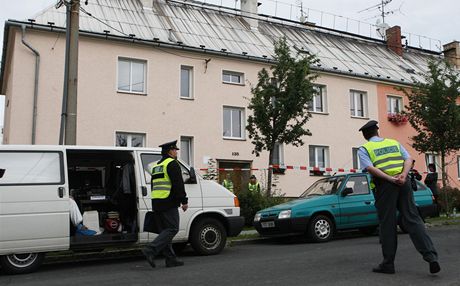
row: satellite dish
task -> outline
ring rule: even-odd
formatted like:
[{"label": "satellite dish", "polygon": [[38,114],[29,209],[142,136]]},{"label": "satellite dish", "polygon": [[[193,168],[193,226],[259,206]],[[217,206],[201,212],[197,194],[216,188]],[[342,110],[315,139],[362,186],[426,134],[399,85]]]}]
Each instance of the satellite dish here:
[{"label": "satellite dish", "polygon": [[384,39],[385,39],[386,35],[386,30],[390,28],[390,26],[386,23],[382,23],[380,19],[377,19],[376,24],[376,30],[379,35]]}]

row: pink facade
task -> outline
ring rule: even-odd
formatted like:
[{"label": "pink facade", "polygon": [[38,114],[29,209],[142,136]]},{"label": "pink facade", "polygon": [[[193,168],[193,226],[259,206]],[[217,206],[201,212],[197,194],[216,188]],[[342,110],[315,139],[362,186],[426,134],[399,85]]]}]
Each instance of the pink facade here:
[{"label": "pink facade", "polygon": [[[402,143],[416,162],[415,168],[421,172],[427,172],[426,154],[420,153],[411,147],[412,142],[411,137],[417,134],[410,124],[409,122],[401,123],[393,122],[389,120],[388,115],[389,114],[388,97],[400,98],[402,102],[402,107],[408,104],[408,99],[403,92],[397,90],[394,86],[382,84],[378,84],[377,88],[378,100],[378,118],[381,136],[395,139]],[[453,154],[449,158],[445,158],[447,162],[452,162],[447,167],[447,171],[449,179],[449,183],[451,186],[460,187],[460,179],[458,173],[458,163],[457,154]],[[441,164],[440,156],[437,156],[436,163]],[[441,173],[440,165],[436,167],[439,174]],[[441,186],[441,175],[439,175],[439,183]]]}]

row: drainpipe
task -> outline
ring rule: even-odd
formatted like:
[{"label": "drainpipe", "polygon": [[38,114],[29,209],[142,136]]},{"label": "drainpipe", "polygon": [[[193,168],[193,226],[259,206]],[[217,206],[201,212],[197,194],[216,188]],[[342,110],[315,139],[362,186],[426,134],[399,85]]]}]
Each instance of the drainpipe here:
[{"label": "drainpipe", "polygon": [[37,108],[38,90],[39,73],[40,55],[38,51],[34,49],[31,45],[26,42],[25,41],[25,29],[26,29],[25,25],[22,25],[22,43],[34,53],[36,57],[35,68],[35,78],[34,87],[33,108],[32,129],[32,135],[31,144],[33,145],[35,144],[36,134]]}]

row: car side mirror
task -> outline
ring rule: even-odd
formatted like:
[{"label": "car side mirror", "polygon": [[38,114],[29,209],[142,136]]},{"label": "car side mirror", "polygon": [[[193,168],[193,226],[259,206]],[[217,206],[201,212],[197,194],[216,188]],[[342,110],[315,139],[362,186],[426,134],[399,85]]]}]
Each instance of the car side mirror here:
[{"label": "car side mirror", "polygon": [[0,177],[1,179],[4,175],[5,171],[5,169],[0,169]]},{"label": "car side mirror", "polygon": [[197,180],[195,170],[193,167],[191,167],[189,173],[190,176],[186,183],[189,184],[196,184],[197,182]]},{"label": "car side mirror", "polygon": [[350,187],[345,188],[341,193],[341,196],[344,197],[348,195],[353,193],[353,189]]}]

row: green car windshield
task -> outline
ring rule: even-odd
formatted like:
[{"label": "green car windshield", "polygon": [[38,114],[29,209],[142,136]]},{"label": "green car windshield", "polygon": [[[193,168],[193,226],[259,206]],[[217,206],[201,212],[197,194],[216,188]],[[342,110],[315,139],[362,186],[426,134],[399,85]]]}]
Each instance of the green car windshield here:
[{"label": "green car windshield", "polygon": [[304,198],[312,196],[320,196],[334,194],[337,192],[340,186],[344,179],[344,176],[337,176],[335,177],[325,178],[317,181],[308,188],[300,197],[300,198]]}]

